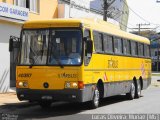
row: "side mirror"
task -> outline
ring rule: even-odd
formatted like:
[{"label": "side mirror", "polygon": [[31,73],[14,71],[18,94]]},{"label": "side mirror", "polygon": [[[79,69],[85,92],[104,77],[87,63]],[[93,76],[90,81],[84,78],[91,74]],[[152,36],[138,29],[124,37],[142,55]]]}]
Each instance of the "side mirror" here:
[{"label": "side mirror", "polygon": [[10,37],[9,42],[9,52],[12,52],[13,50],[13,39],[14,38]]},{"label": "side mirror", "polygon": [[10,36],[9,43],[9,52],[12,52],[14,48],[19,48],[20,46],[20,38],[14,36]]}]

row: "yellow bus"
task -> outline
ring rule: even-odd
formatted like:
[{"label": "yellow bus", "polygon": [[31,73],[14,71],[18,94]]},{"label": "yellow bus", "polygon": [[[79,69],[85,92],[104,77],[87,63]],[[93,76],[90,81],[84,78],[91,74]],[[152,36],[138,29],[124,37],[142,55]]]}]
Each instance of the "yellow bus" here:
[{"label": "yellow bus", "polygon": [[[98,108],[100,101],[100,99],[111,96],[125,94],[130,99],[139,98],[141,95],[141,91],[149,86],[151,82],[151,70],[150,47],[150,41],[146,38],[122,31],[115,25],[96,19],[52,19],[54,20],[31,21],[25,23],[22,28],[20,40],[20,46],[18,58],[18,62],[16,68],[16,89],[19,100],[37,101],[43,108],[49,107],[53,101],[85,102],[89,102],[92,108]],[[12,42],[11,42],[10,49],[12,50]]]}]

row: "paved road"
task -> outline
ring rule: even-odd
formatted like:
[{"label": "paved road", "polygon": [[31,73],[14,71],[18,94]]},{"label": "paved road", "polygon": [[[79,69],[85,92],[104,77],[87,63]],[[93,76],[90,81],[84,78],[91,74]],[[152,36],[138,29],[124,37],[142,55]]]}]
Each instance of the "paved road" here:
[{"label": "paved road", "polygon": [[[142,93],[142,97],[140,99],[128,100],[126,99],[125,95],[121,95],[112,97],[105,99],[101,102],[101,106],[98,108],[93,110],[89,110],[87,106],[87,104],[65,103],[60,102],[54,103],[50,109],[46,110],[41,109],[36,103],[18,102],[12,103],[8,103],[0,106],[0,113],[3,113],[3,116],[12,115],[18,115],[18,118],[22,119],[44,119],[49,120],[47,119],[54,120],[64,120],[69,119],[67,120],[72,120],[76,119],[83,120],[82,116],[84,116],[81,114],[101,114],[118,113],[116,114],[123,113],[121,114],[128,113],[126,114],[133,113],[155,113],[160,114],[160,86],[153,84],[146,91],[145,89]],[[153,77],[152,79],[153,83],[158,79],[160,78],[158,77]]]}]

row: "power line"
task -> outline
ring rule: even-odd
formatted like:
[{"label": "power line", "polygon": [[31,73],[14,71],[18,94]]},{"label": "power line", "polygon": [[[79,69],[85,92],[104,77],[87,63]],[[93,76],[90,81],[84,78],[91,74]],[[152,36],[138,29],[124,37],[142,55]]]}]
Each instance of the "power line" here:
[{"label": "power line", "polygon": [[131,6],[130,8],[129,5],[123,0],[122,0],[125,5],[136,15],[141,19],[144,21],[154,25],[160,25],[160,24],[156,24],[149,21],[145,19],[137,13],[132,9],[131,10]]},{"label": "power line", "polygon": [[134,32],[138,32],[134,30],[134,29],[127,26],[121,22],[116,20],[114,21],[120,22],[118,23],[124,26],[128,29],[132,30]]},{"label": "power line", "polygon": [[[144,21],[150,24],[153,24],[153,25],[160,25],[160,24],[156,24],[148,21],[149,21],[143,18],[142,16],[139,15],[138,13],[136,13],[132,8],[129,7],[129,5],[124,0],[121,1],[137,16]],[[125,24],[123,24],[123,20],[121,22],[116,20],[117,19],[122,16],[124,13],[123,13],[124,11],[123,12],[121,11],[122,13],[120,13],[120,15],[117,16],[117,14],[114,17],[117,16],[116,19],[114,19],[115,21],[119,22],[119,24],[123,25],[125,27],[128,29],[132,30],[132,31],[137,32],[137,31],[134,31],[134,28],[132,28],[125,25]],[[134,26],[132,24],[128,23],[129,25]],[[153,30],[157,28],[153,28]],[[158,28],[158,27],[157,27]],[[152,28],[151,28],[152,29]]]}]

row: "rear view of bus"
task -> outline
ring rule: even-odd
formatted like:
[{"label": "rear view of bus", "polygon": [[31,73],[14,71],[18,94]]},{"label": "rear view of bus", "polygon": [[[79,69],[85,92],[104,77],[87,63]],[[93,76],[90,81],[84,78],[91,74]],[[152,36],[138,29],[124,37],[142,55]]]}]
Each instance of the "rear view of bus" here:
[{"label": "rear view of bus", "polygon": [[78,21],[74,21],[70,22],[70,24],[65,21],[61,20],[53,21],[33,22],[29,22],[24,25],[21,33],[20,52],[18,64],[16,71],[17,74],[16,79],[17,95],[20,100],[24,100],[35,101],[39,102],[42,107],[46,107],[50,105],[53,101],[57,100],[64,101],[83,102],[83,98],[82,96],[83,92],[84,84],[82,80],[82,62],[83,56],[82,44],[83,34],[80,22]]}]

